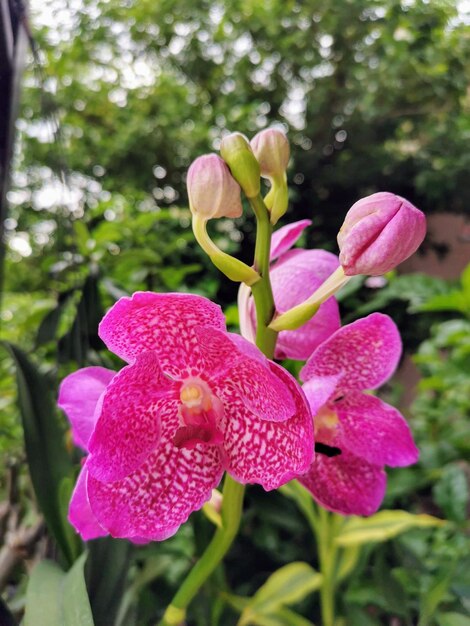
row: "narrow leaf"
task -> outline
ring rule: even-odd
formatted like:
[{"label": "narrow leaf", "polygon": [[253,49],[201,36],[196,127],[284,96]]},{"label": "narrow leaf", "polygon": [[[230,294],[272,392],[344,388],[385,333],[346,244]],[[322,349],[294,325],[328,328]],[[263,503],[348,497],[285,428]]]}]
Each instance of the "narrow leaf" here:
[{"label": "narrow leaf", "polygon": [[64,517],[60,501],[60,486],[63,478],[72,475],[73,469],[71,460],[66,450],[64,440],[64,432],[59,422],[47,379],[41,374],[37,368],[19,348],[11,344],[6,345],[15,362],[18,393],[18,400],[22,421],[28,465],[35,493],[49,529],[56,540],[69,564],[73,563],[75,548],[68,542],[66,527],[68,523]]},{"label": "narrow leaf", "polygon": [[455,561],[452,561],[450,567],[440,574],[428,590],[422,597],[419,617],[418,626],[428,626],[431,622],[433,616],[440,603],[442,602],[452,580],[456,565]]},{"label": "narrow leaf", "polygon": [[341,531],[336,537],[335,542],[340,546],[349,546],[380,542],[386,541],[412,528],[441,526],[445,524],[444,521],[429,515],[423,514],[416,515],[403,511],[398,510],[394,511],[382,511],[368,518],[352,517],[345,523]]},{"label": "narrow leaf", "polygon": [[314,626],[313,623],[296,613],[286,608],[281,608],[273,614],[266,615],[264,614],[260,615],[256,614],[245,624],[255,626]]},{"label": "narrow leaf", "polygon": [[301,562],[295,562],[285,566],[274,572],[252,598],[242,614],[240,624],[249,624],[255,616],[272,614],[284,605],[293,604],[301,600],[307,595],[320,587],[322,578],[309,564]]}]

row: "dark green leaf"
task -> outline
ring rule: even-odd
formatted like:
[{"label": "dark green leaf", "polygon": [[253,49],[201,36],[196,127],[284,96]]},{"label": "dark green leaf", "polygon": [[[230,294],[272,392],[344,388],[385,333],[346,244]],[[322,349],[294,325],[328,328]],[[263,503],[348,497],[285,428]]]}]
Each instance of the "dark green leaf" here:
[{"label": "dark green leaf", "polygon": [[49,528],[69,563],[73,562],[77,543],[71,544],[68,539],[68,523],[64,515],[60,500],[60,491],[62,480],[73,473],[73,466],[65,448],[64,431],[59,422],[56,409],[47,379],[42,375],[30,359],[17,347],[11,344],[6,344],[15,362],[19,404],[23,427],[28,465],[36,496]]},{"label": "dark green leaf", "polygon": [[[128,569],[133,546],[130,542],[109,537],[105,537],[94,540],[87,545],[89,554],[86,569],[86,581],[96,626],[107,626],[115,621],[124,593]],[[103,572],[107,573],[103,577]]]}]

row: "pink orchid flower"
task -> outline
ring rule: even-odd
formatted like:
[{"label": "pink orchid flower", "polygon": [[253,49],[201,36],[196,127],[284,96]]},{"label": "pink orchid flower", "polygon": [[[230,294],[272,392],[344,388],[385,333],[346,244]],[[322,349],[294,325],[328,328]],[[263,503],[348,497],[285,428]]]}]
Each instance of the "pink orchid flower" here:
[{"label": "pink orchid flower", "polygon": [[[320,249],[309,250],[299,249],[289,250],[296,242],[305,228],[311,224],[311,220],[302,220],[283,227],[273,233],[271,251],[271,261],[279,260],[272,265],[270,274],[274,298],[277,311],[282,313],[305,301],[339,266],[338,256]],[[287,358],[305,360],[312,354],[313,350],[339,328],[340,322],[338,304],[332,296],[321,305],[315,316],[299,329],[292,331],[283,331],[279,333],[275,356],[279,359]],[[242,284],[239,293],[240,328],[243,336],[253,342],[256,331],[256,316],[254,304],[249,288]]]},{"label": "pink orchid flower", "polygon": [[71,419],[73,440],[89,453],[81,472],[70,505],[69,520],[85,540],[105,534],[128,538],[138,543],[164,539],[174,534],[193,511],[199,509],[210,497],[225,471],[241,483],[258,483],[268,490],[273,490],[309,468],[313,455],[313,430],[311,413],[301,388],[284,369],[265,358],[259,350],[241,337],[226,332],[224,317],[219,306],[197,295],[140,293],[118,301],[102,320],[98,332],[108,348],[129,364],[117,373],[98,367],[85,368],[65,378],[60,389],[59,404]]},{"label": "pink orchid flower", "polygon": [[397,366],[401,353],[401,342],[398,330],[392,320],[386,315],[375,313],[341,328],[315,350],[301,372],[303,387],[314,416],[316,449],[324,448],[325,454],[317,454],[308,472],[299,479],[321,505],[332,511],[348,515],[371,515],[377,510],[383,500],[386,484],[385,465],[395,467],[408,465],[417,461],[419,454],[406,421],[396,409],[364,391],[377,388],[390,378]]}]

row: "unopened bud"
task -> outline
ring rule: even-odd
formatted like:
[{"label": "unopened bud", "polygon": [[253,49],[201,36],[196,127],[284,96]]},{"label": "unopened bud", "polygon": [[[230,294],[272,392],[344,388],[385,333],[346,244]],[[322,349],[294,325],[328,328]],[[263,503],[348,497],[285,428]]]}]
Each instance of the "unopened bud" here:
[{"label": "unopened bud", "polygon": [[220,148],[220,154],[229,167],[232,175],[239,184],[248,198],[255,198],[260,192],[260,167],[248,141],[241,133],[236,132],[226,136],[222,140]]},{"label": "unopened bud", "polygon": [[231,174],[224,160],[215,154],[208,154],[197,158],[191,165],[187,174],[187,188],[191,213],[199,215],[205,219],[226,217],[231,218],[241,217],[242,209],[240,187]]},{"label": "unopened bud", "polygon": [[251,146],[260,166],[261,176],[270,180],[271,184],[271,188],[264,201],[270,214],[270,221],[274,226],[288,209],[288,191],[286,175],[286,171],[290,154],[289,144],[286,135],[281,131],[277,129],[266,129],[258,133],[251,141]]},{"label": "unopened bud", "polygon": [[374,276],[386,273],[413,254],[422,242],[426,232],[426,220],[424,214],[404,198],[388,192],[379,192],[362,199],[355,203],[348,212],[337,237],[340,250],[339,259],[346,275],[364,274]]},{"label": "unopened bud", "polygon": [[250,142],[254,154],[259,163],[260,167],[261,176],[270,179],[283,176],[287,168],[290,154],[289,142],[285,134],[281,131],[277,129],[271,128],[259,132]]}]

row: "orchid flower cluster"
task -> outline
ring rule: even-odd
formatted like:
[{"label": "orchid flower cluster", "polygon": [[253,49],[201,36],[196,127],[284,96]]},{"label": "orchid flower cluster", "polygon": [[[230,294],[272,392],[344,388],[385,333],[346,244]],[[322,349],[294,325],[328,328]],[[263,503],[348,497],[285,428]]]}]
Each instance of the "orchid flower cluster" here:
[{"label": "orchid flower cluster", "polygon": [[[209,547],[204,576],[209,574],[228,548],[238,527],[233,520],[241,513],[242,484],[258,484],[269,491],[297,478],[323,508],[346,515],[372,515],[383,501],[386,482],[385,466],[405,466],[415,462],[419,456],[407,423],[398,411],[370,393],[388,380],[397,367],[402,348],[399,332],[391,318],[377,312],[342,327],[335,294],[354,274],[382,275],[415,252],[425,236],[425,216],[407,200],[383,191],[357,201],[348,212],[338,236],[339,257],[327,251],[292,248],[311,221],[304,220],[273,230],[288,208],[287,168],[290,150],[286,136],[276,128],[259,132],[250,142],[238,132],[224,137],[219,153],[198,157],[188,170],[187,181],[194,236],[215,265],[230,279],[240,282],[239,309],[241,336],[227,331],[221,307],[203,297],[191,294],[139,292],[119,300],[103,318],[98,331],[106,346],[126,363],[119,372],[92,366],[69,375],[60,385],[59,404],[71,422],[73,441],[87,453],[70,503],[69,520],[85,541],[108,534],[138,543],[168,539],[192,514],[208,502],[226,472],[221,521],[232,530],[223,539],[224,526]],[[209,219],[241,217],[242,211],[241,191],[254,209],[258,229],[252,267],[220,250],[207,233]],[[298,381],[276,361],[288,358],[305,362]],[[174,603],[181,613],[166,616],[168,624],[184,617],[184,607],[197,590],[195,582],[184,598]],[[260,177],[270,180],[270,188],[263,200]]]}]

